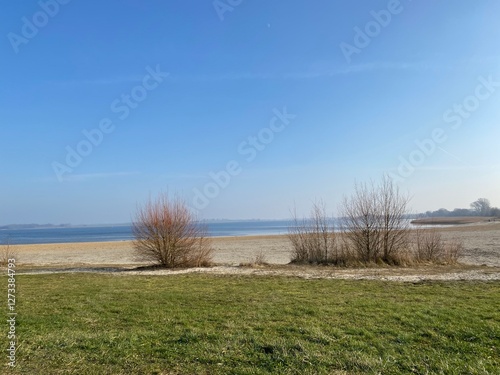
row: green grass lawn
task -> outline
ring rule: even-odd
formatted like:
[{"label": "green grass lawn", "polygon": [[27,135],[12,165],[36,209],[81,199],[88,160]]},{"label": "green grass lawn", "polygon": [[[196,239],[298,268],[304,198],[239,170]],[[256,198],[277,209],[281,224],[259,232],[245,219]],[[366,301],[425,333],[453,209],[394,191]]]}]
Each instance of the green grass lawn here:
[{"label": "green grass lawn", "polygon": [[[451,282],[414,284],[367,281],[307,280],[283,277],[249,277],[202,275],[197,274],[161,277],[74,274],[55,275],[17,276],[17,331],[18,339],[17,366],[11,373],[36,374],[343,374],[500,374],[500,283]],[[10,373],[5,365],[1,370]]]}]

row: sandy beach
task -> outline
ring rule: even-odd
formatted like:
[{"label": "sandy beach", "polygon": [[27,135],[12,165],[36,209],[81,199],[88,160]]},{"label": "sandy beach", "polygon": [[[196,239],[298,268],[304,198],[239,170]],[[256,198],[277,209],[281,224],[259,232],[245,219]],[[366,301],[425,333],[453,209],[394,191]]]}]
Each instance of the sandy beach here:
[{"label": "sandy beach", "polygon": [[[444,267],[432,266],[412,268],[343,269],[303,266],[283,266],[289,263],[291,247],[286,236],[214,237],[214,262],[217,266],[207,269],[196,269],[175,271],[163,270],[148,271],[144,270],[138,271],[133,269],[146,264],[136,259],[131,241],[26,245],[16,245],[11,247],[16,253],[18,266],[29,272],[63,272],[92,271],[109,272],[121,269],[130,270],[126,273],[163,274],[190,272],[233,273],[244,274],[279,274],[306,277],[371,278],[403,280],[442,279],[444,274],[446,279],[474,279],[485,280],[500,279],[500,223],[491,223],[463,225],[438,229],[445,240],[459,240],[463,242],[465,250],[459,260],[461,264],[453,267]],[[264,260],[271,266],[263,267],[240,267],[251,262],[260,254],[264,254]]]},{"label": "sandy beach", "polygon": [[[12,245],[11,247],[17,254],[18,263],[23,266],[38,267],[61,267],[130,266],[144,265],[145,263],[137,260],[134,251],[131,241],[113,242],[64,243],[52,244],[24,245]],[[246,237],[226,237],[214,238],[213,245],[215,250],[213,260],[216,264],[233,265],[250,262],[261,252],[265,255],[265,261],[274,264],[287,264],[290,260],[290,246],[286,236],[248,236]]]}]

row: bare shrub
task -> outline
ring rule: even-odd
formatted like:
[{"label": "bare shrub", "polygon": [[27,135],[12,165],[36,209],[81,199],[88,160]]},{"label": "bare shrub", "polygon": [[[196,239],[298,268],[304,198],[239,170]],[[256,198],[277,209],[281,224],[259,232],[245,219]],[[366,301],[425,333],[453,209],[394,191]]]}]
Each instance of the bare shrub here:
[{"label": "bare shrub", "polygon": [[266,257],[263,251],[261,249],[255,256],[253,262],[256,265],[265,265],[267,264]]},{"label": "bare shrub", "polygon": [[463,254],[464,248],[463,242],[459,241],[451,241],[453,242],[446,243],[444,250],[443,259],[447,264],[455,264],[458,262],[458,258]]},{"label": "bare shrub", "polygon": [[377,218],[379,219],[380,235],[380,243],[382,260],[389,263],[402,256],[404,252],[408,249],[410,229],[410,223],[406,216],[409,214],[408,205],[410,200],[409,196],[400,192],[398,187],[394,183],[388,176],[384,176],[381,183],[376,191],[377,206],[378,210]]},{"label": "bare shrub", "polygon": [[17,259],[17,252],[11,247],[9,243],[0,246],[0,265],[1,267],[5,267],[9,264],[9,259]]},{"label": "bare shrub", "polygon": [[310,219],[299,219],[295,211],[293,212],[292,223],[289,229],[288,237],[292,245],[292,252],[291,257],[293,263],[335,263],[339,261],[339,254],[336,245],[334,226],[326,214],[325,204],[321,202],[313,204]]},{"label": "bare shrub", "polygon": [[403,257],[402,253],[408,249],[410,228],[407,220],[409,197],[401,193],[398,188],[388,176],[384,176],[380,184],[356,184],[354,194],[349,197],[344,197],[340,207],[343,234],[348,242],[348,246],[352,247],[362,261],[366,263],[370,262],[377,263],[383,262],[388,263],[398,263]]},{"label": "bare shrub", "polygon": [[456,264],[460,255],[463,253],[464,247],[463,242],[457,240],[448,242],[444,241],[440,232],[436,228],[428,229],[423,229],[419,228],[415,230],[415,239],[414,243],[415,251],[415,257],[417,262],[427,262],[449,264]]},{"label": "bare shrub", "polygon": [[350,198],[344,197],[342,202],[340,211],[342,219],[342,228],[344,236],[348,242],[348,246],[353,248],[361,260],[365,262],[376,261],[379,255],[380,231],[376,215],[377,213],[375,193],[373,185],[369,186],[365,184],[356,184],[354,193]]},{"label": "bare shrub", "polygon": [[419,228],[415,230],[415,257],[418,262],[435,262],[443,258],[444,252],[444,243],[442,239],[441,234],[435,229],[423,229]]},{"label": "bare shrub", "polygon": [[212,254],[211,240],[208,236],[206,226],[197,222],[185,202],[177,198],[170,200],[167,195],[162,194],[155,201],[150,200],[143,206],[138,209],[133,226],[133,233],[135,237],[133,244],[139,259],[152,262],[159,265],[170,268],[185,267],[197,267],[210,265]]}]

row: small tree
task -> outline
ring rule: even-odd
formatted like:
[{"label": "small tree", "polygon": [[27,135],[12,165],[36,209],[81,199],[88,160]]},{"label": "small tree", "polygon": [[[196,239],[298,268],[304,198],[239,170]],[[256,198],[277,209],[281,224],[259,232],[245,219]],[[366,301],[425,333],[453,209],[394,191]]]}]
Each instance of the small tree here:
[{"label": "small tree", "polygon": [[479,198],[478,200],[472,203],[471,202],[471,207],[475,212],[477,215],[482,216],[486,216],[490,215],[491,209],[491,205],[489,200],[485,198]]},{"label": "small tree", "polygon": [[388,176],[384,176],[380,184],[356,184],[354,194],[350,197],[344,197],[340,209],[344,237],[363,262],[374,262],[383,261],[389,263],[397,261],[400,257],[397,252],[406,250],[409,242],[409,221],[407,220],[409,197],[401,193],[398,188]]},{"label": "small tree", "polygon": [[299,263],[335,263],[340,260],[336,252],[334,227],[327,216],[325,204],[321,202],[313,205],[310,218],[306,219],[298,219],[296,212],[293,212],[292,224],[289,230],[288,238],[292,244],[292,262]]},{"label": "small tree", "polygon": [[381,233],[381,249],[384,262],[392,262],[394,253],[399,250],[403,250],[407,248],[409,243],[410,223],[407,219],[408,209],[408,205],[410,200],[409,196],[401,193],[399,189],[388,176],[384,176],[380,185],[376,191],[376,196],[378,203],[378,208],[379,212],[378,216],[380,224],[379,225]]},{"label": "small tree", "polygon": [[376,193],[373,185],[361,184],[356,183],[354,194],[350,197],[344,197],[340,208],[343,236],[348,242],[348,246],[353,248],[361,260],[365,262],[375,261],[379,258],[380,242],[380,227],[378,226]]},{"label": "small tree", "polygon": [[133,232],[135,239],[133,243],[139,259],[152,262],[168,268],[209,266],[212,257],[211,241],[207,234],[207,230],[205,226],[196,221],[194,216],[187,206],[185,202],[178,198],[171,200],[163,193],[155,200],[150,200],[143,206],[138,209],[133,226]]}]

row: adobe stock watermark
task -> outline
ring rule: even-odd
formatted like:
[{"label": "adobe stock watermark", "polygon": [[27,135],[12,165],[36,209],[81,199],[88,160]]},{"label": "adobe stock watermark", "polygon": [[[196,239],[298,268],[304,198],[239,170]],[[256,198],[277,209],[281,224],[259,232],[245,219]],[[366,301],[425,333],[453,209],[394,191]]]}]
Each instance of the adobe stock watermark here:
[{"label": "adobe stock watermark", "polygon": [[7,296],[8,320],[7,318],[8,329],[7,333],[8,345],[6,349],[7,353],[8,365],[12,368],[16,366],[17,339],[16,332],[16,319],[17,315],[16,306],[16,274],[15,270],[16,266],[16,258],[9,258],[7,261]]},{"label": "adobe stock watermark", "polygon": [[392,21],[393,17],[401,13],[404,9],[404,8],[400,0],[389,0],[385,9],[378,11],[372,10],[370,13],[372,19],[365,24],[363,28],[357,27],[359,26],[354,27],[354,35],[352,44],[342,42],[339,46],[348,64],[351,63],[353,54],[360,54],[364,48],[368,47],[374,38],[380,35],[383,29],[385,29]]},{"label": "adobe stock watermark", "polygon": [[21,20],[22,23],[20,33],[8,32],[7,37],[15,53],[18,54],[21,46],[29,43],[29,41],[36,37],[41,29],[45,27],[49,23],[50,19],[58,15],[61,9],[61,5],[65,5],[71,2],[73,0],[40,0],[38,3],[40,9],[30,17],[22,17]]},{"label": "adobe stock watermark", "polygon": [[[238,145],[237,150],[238,154],[244,158],[245,162],[250,163],[256,159],[259,153],[265,150],[268,145],[272,143],[276,135],[285,130],[292,120],[298,116],[288,113],[286,106],[281,111],[275,108],[273,110],[274,115],[270,121],[268,126],[263,128],[255,135],[250,136]],[[194,188],[193,190],[194,196],[192,201],[194,209],[201,210],[207,207],[211,201],[219,195],[221,191],[227,188],[234,177],[238,176],[243,170],[242,163],[236,160],[230,160],[223,169],[216,172],[209,172],[210,181],[206,183],[202,189]]]},{"label": "adobe stock watermark", "polygon": [[483,76],[478,77],[478,83],[473,94],[467,96],[460,102],[455,104],[443,113],[443,120],[449,128],[437,127],[432,130],[429,137],[422,140],[415,140],[416,147],[407,157],[399,156],[399,165],[397,169],[397,174],[390,172],[389,175],[396,181],[401,182],[410,177],[415,171],[419,167],[423,165],[427,158],[431,157],[437,149],[449,139],[448,134],[451,130],[455,131],[461,128],[465,121],[470,118],[472,114],[480,108],[481,103],[491,98],[500,87],[500,81],[495,81],[491,74],[487,79]]},{"label": "adobe stock watermark", "polygon": [[109,117],[105,117],[101,119],[96,127],[90,130],[84,129],[82,132],[83,138],[73,147],[69,145],[65,147],[66,153],[64,162],[54,161],[51,164],[59,182],[63,182],[66,174],[71,173],[81,164],[83,160],[91,154],[93,150],[103,142],[105,135],[109,135],[115,130],[117,121],[123,121],[129,117],[132,110],[138,108],[140,104],[146,100],[148,96],[148,92],[155,90],[167,78],[169,74],[160,70],[159,64],[157,64],[154,70],[150,65],[145,68],[147,73],[142,79],[141,84],[135,86],[130,91],[111,102],[110,109],[112,113],[117,115],[117,119],[113,120]]},{"label": "adobe stock watermark", "polygon": [[225,13],[229,12],[233,12],[237,6],[238,7],[244,1],[242,0],[214,0],[212,4],[220,20],[220,21],[224,21],[225,17]]}]

